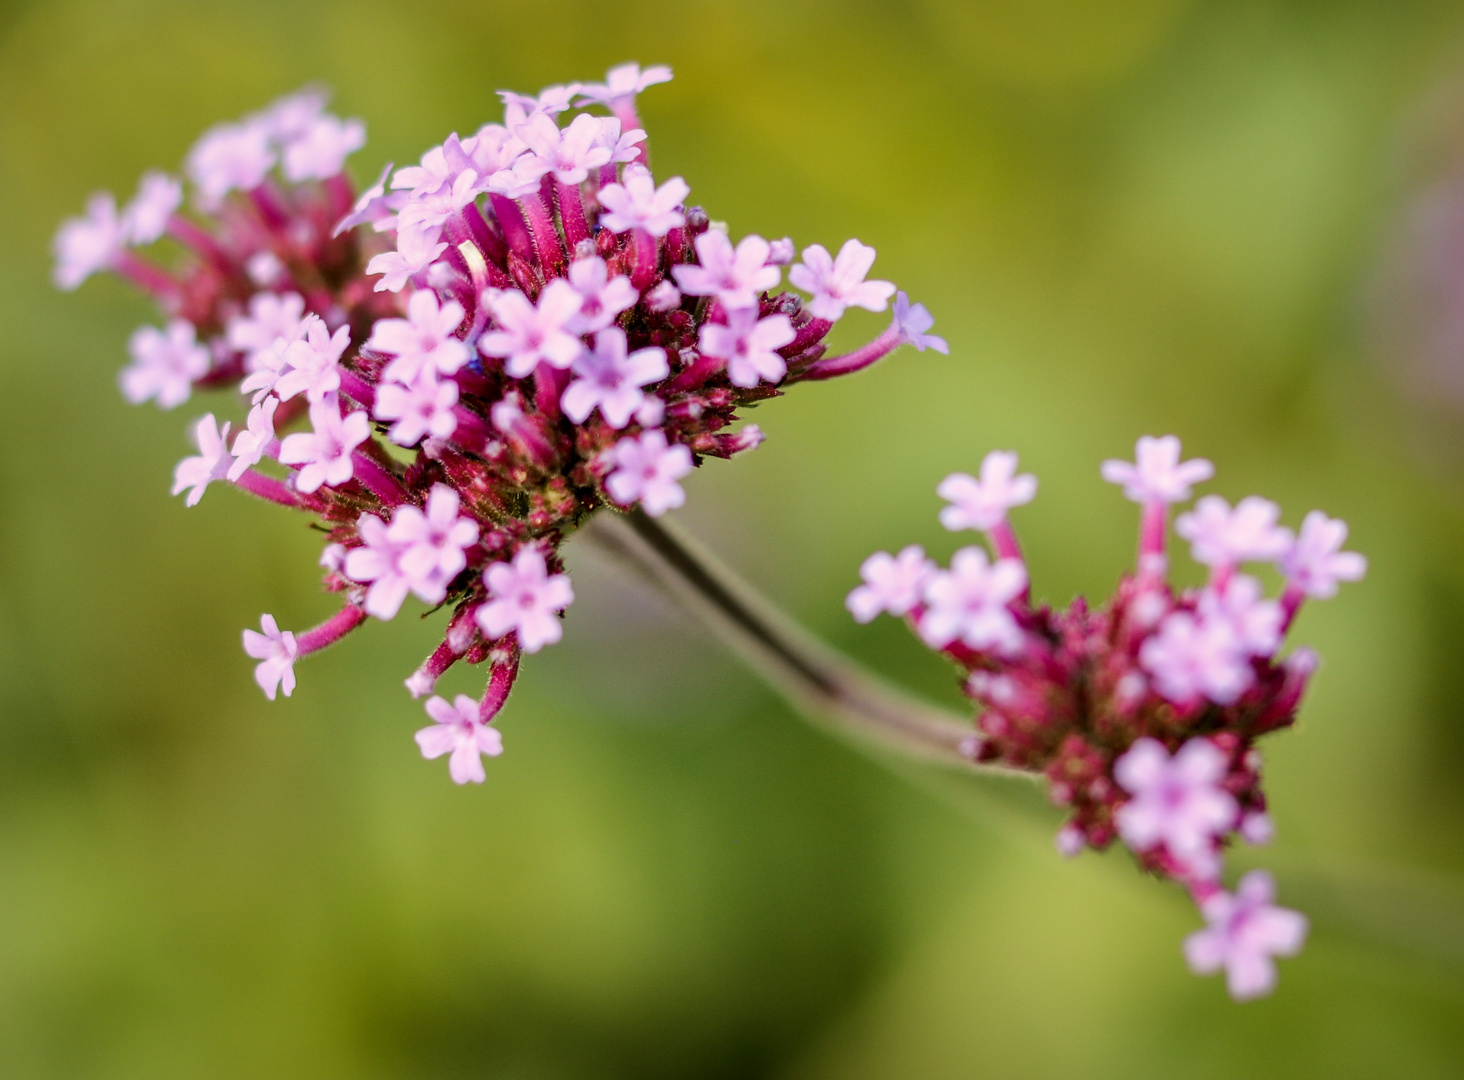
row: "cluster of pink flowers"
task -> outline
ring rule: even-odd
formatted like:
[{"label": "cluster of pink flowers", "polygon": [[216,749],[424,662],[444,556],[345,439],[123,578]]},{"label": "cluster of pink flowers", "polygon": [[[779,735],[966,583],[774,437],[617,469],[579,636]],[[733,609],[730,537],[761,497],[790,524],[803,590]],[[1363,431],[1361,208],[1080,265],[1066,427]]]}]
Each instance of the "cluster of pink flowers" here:
[{"label": "cluster of pink flowers", "polygon": [[[1135,462],[1105,461],[1101,473],[1143,508],[1137,571],[1123,578],[1113,599],[1095,610],[1080,597],[1064,612],[1031,603],[1027,570],[1007,512],[1034,499],[1037,480],[1017,473],[1016,453],[991,452],[977,477],[955,473],[939,485],[946,528],[984,532],[996,561],[979,545],[961,548],[943,571],[917,546],[869,557],[847,607],[863,623],[883,612],[906,618],[924,642],[959,665],[964,690],[977,706],[976,730],[965,746],[971,758],[1043,775],[1054,803],[1072,810],[1056,841],[1064,855],[1122,840],[1146,869],[1184,884],[1209,924],[1186,942],[1186,956],[1197,973],[1226,969],[1230,992],[1240,1000],[1269,992],[1276,982],[1272,957],[1299,951],[1308,925],[1301,915],[1272,905],[1273,884],[1261,870],[1247,874],[1234,894],[1221,887],[1223,848],[1235,834],[1250,843],[1265,843],[1273,831],[1260,785],[1259,736],[1291,725],[1317,658],[1309,648],[1278,656],[1285,635],[1304,599],[1333,597],[1339,582],[1359,580],[1367,569],[1363,556],[1342,550],[1347,526],[1314,510],[1295,533],[1280,525],[1277,505],[1253,496],[1232,506],[1216,495],[1204,496],[1174,524],[1210,577],[1201,589],[1177,591],[1166,581],[1169,506],[1191,498],[1191,487],[1214,474],[1210,461],[1182,461],[1177,437],[1139,439]],[[1265,598],[1260,582],[1240,570],[1246,563],[1271,563],[1287,583],[1278,600]]]},{"label": "cluster of pink flowers", "polygon": [[[695,205],[682,178],[652,179],[635,98],[671,71],[631,64],[611,70],[604,83],[550,87],[534,98],[504,91],[505,119],[430,149],[416,166],[386,170],[359,199],[344,171],[345,158],[364,143],[364,125],[327,114],[323,94],[310,89],[205,134],[186,159],[193,209],[185,213],[183,182],[156,172],[144,177],[136,199],[119,211],[110,194],[93,196],[85,217],[67,221],[56,236],[56,283],[70,290],[101,269],[124,275],[157,298],[169,321],[136,331],[120,384],[127,400],[175,408],[196,389],[237,387],[249,406],[234,434],[211,413],[195,424],[198,453],[177,465],[173,491],[194,506],[215,481],[321,518],[328,532],[324,586],[344,599],[338,614],[307,632],[282,631],[269,614],[243,640],[265,694],[292,693],[295,661],[338,640],[368,617],[392,619],[410,596],[452,610],[441,644],[406,682],[422,698],[457,660],[490,665],[482,700],[431,698],[425,705],[435,724],[417,735],[424,756],[451,754],[451,776],[460,783],[483,780],[481,757],[502,750],[493,721],[512,688],[520,656],[556,642],[574,594],[557,552],[565,537],[603,507],[660,515],[685,501],[680,481],[707,456],[725,458],[757,446],[763,437],[752,424],[732,432],[738,409],[780,395],[786,385],[859,371],[901,344],[946,351],[927,311],[886,282],[868,279],[875,250],[851,239],[835,254],[816,244],[797,255],[792,241],[748,236],[736,244]],[[884,311],[894,302],[890,329],[849,355],[826,357],[825,335],[849,306]],[[174,250],[151,260],[135,250],[165,238]],[[809,300],[779,289],[783,267]]]}]

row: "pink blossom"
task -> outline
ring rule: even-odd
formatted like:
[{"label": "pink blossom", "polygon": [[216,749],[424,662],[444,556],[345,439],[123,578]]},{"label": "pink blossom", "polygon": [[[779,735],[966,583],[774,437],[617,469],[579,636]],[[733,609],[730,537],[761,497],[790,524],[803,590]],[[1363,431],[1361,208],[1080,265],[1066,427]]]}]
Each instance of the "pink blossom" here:
[{"label": "pink blossom", "polygon": [[1153,676],[1156,687],[1163,696],[1176,704],[1187,705],[1203,697],[1222,705],[1232,704],[1253,682],[1254,674],[1229,620],[1201,620],[1186,612],[1176,610],[1164,618],[1157,633],[1146,639],[1140,649],[1139,662]]},{"label": "pink blossom", "polygon": [[883,311],[896,290],[892,283],[878,280],[866,281],[866,277],[876,257],[875,249],[853,239],[844,242],[836,259],[821,245],[813,245],[803,251],[803,261],[789,270],[789,283],[814,296],[807,308],[816,318],[837,321],[848,307],[854,306],[877,312]]},{"label": "pink blossom", "polygon": [[1238,830],[1243,840],[1250,845],[1261,846],[1268,844],[1274,837],[1274,825],[1269,815],[1262,811],[1252,811],[1243,815]]},{"label": "pink blossom", "polygon": [[298,655],[298,647],[294,634],[289,631],[280,631],[274,616],[265,613],[260,620],[262,634],[248,629],[243,630],[243,648],[248,656],[261,661],[255,668],[255,679],[269,700],[274,701],[279,690],[288,698],[297,684],[292,666]]},{"label": "pink blossom", "polygon": [[609,327],[620,313],[634,307],[640,295],[628,277],[621,275],[610,278],[605,260],[596,255],[571,262],[568,271],[568,281],[582,298],[580,310],[566,322],[566,329],[575,334],[587,334]]},{"label": "pink blossom", "polygon": [[365,347],[394,358],[383,371],[383,378],[406,384],[416,381],[420,372],[427,368],[441,375],[453,375],[471,358],[470,348],[454,334],[466,315],[463,306],[453,299],[441,304],[433,291],[424,289],[413,292],[408,302],[407,318],[380,319],[374,325]]},{"label": "pink blossom", "polygon": [[633,99],[651,85],[668,82],[673,77],[669,66],[654,66],[643,70],[635,62],[611,68],[607,73],[606,82],[602,84],[583,84],[577,89],[583,96],[580,104],[596,103],[611,106],[619,102]]},{"label": "pink blossom", "polygon": [[570,108],[572,100],[581,90],[580,84],[575,83],[564,85],[556,85],[544,88],[538,95],[533,97],[506,90],[498,91],[499,96],[505,105],[515,106],[530,118],[535,114],[556,115]]},{"label": "pink blossom", "polygon": [[304,392],[311,403],[317,403],[336,393],[340,386],[339,359],[350,343],[350,326],[343,325],[332,335],[319,316],[310,313],[303,321],[303,337],[291,343],[284,351],[284,358],[289,367],[279,378],[272,389],[283,401]]},{"label": "pink blossom", "polygon": [[512,378],[528,377],[541,362],[562,369],[570,367],[584,349],[583,342],[565,327],[581,310],[584,298],[568,281],[556,278],[549,283],[540,294],[537,306],[531,304],[523,294],[515,290],[504,291],[495,298],[492,311],[499,329],[482,335],[477,346],[484,356],[506,359],[505,370]]},{"label": "pink blossom", "polygon": [[244,263],[245,272],[251,283],[262,289],[273,289],[286,277],[287,269],[282,261],[270,251],[264,250],[255,253],[247,258]]},{"label": "pink blossom", "polygon": [[703,325],[700,334],[700,349],[705,355],[726,360],[728,379],[737,387],[754,387],[762,380],[777,384],[787,373],[786,361],[775,350],[790,344],[796,336],[788,316],[776,313],[759,320],[757,308],[728,310],[726,324],[709,322]]},{"label": "pink blossom", "polygon": [[637,228],[655,237],[664,237],[671,229],[685,225],[684,215],[678,208],[689,194],[690,188],[681,177],[673,177],[658,189],[650,172],[642,166],[633,165],[626,168],[620,184],[608,184],[599,192],[599,199],[604,211],[599,222],[617,234]]},{"label": "pink blossom", "polygon": [[1012,654],[1021,650],[1023,635],[1008,606],[1027,586],[1026,569],[1017,559],[1003,559],[989,565],[986,552],[976,547],[968,547],[955,552],[950,571],[936,571],[925,583],[924,596],[928,608],[920,617],[918,629],[922,638],[934,648],[943,648],[958,640],[973,649]]},{"label": "pink blossom", "polygon": [[1359,580],[1365,575],[1367,564],[1365,557],[1359,554],[1339,550],[1347,537],[1347,524],[1339,519],[1331,519],[1319,511],[1311,511],[1304,520],[1299,535],[1281,561],[1281,569],[1290,584],[1312,598],[1329,598],[1336,595],[1338,582]]},{"label": "pink blossom", "polygon": [[682,301],[682,294],[670,280],[662,280],[647,293],[645,298],[647,306],[653,312],[661,313],[669,311],[679,306]]},{"label": "pink blossom", "polygon": [[1204,623],[1223,623],[1228,626],[1238,648],[1248,656],[1271,656],[1279,646],[1282,637],[1283,617],[1281,606],[1274,601],[1263,599],[1261,585],[1255,578],[1245,575],[1235,575],[1221,591],[1207,587],[1201,594],[1196,611]]},{"label": "pink blossom", "polygon": [[121,214],[124,229],[129,243],[141,245],[151,244],[162,236],[171,217],[183,201],[183,187],[178,180],[159,171],[150,171],[143,174],[137,193]]},{"label": "pink blossom", "polygon": [[434,191],[413,195],[400,209],[396,221],[399,238],[402,233],[415,232],[426,242],[440,240],[444,224],[457,215],[486,188],[476,171],[467,169],[456,176],[453,182]]},{"label": "pink blossom", "polygon": [[591,169],[597,169],[611,160],[612,147],[601,145],[601,120],[583,113],[564,129],[560,129],[549,115],[541,112],[531,116],[514,130],[536,159],[536,167],[543,166],[543,172],[552,172],[559,183],[575,185],[585,181]]},{"label": "pink blossom", "polygon": [[414,594],[428,603],[439,603],[444,599],[448,585],[467,566],[466,551],[479,540],[479,526],[470,518],[460,516],[460,498],[456,490],[441,484],[435,484],[428,495],[425,512],[410,504],[397,507],[387,533],[397,552],[397,564],[407,579]]},{"label": "pink blossom", "polygon": [[769,265],[782,266],[790,264],[795,256],[796,248],[793,240],[789,237],[771,241],[768,259]]},{"label": "pink blossom", "polygon": [[1214,567],[1230,566],[1247,561],[1277,562],[1292,546],[1292,533],[1278,524],[1280,509],[1275,503],[1255,496],[1244,498],[1232,509],[1224,499],[1215,495],[1207,495],[1198,500],[1193,510],[1176,518],[1175,530],[1178,535],[1191,542],[1193,559],[1200,563]]},{"label": "pink blossom", "polygon": [[96,193],[88,200],[85,217],[68,218],[59,228],[53,243],[55,262],[53,280],[58,287],[65,290],[75,290],[92,274],[111,267],[127,243],[127,226],[118,215],[114,197],[109,193]]},{"label": "pink blossom", "polygon": [[367,275],[383,275],[382,279],[376,283],[375,290],[396,292],[404,287],[409,279],[425,271],[446,249],[446,243],[436,241],[435,236],[413,229],[398,230],[397,239],[397,250],[380,254],[371,259],[366,269]]},{"label": "pink blossom", "polygon": [[120,382],[124,397],[132,404],[138,404],[155,397],[160,408],[173,409],[189,398],[193,381],[208,373],[210,366],[209,351],[197,342],[193,324],[182,318],[169,321],[165,332],[151,326],[140,327],[131,336],[128,346],[133,362],[120,373]]},{"label": "pink blossom", "polygon": [[273,345],[265,350],[251,354],[246,366],[250,369],[250,374],[240,382],[240,391],[252,395],[251,402],[257,405],[267,396],[273,393],[278,382],[290,369],[287,353],[289,345],[283,338],[277,338]]},{"label": "pink blossom", "polygon": [[363,546],[348,550],[343,567],[345,576],[357,582],[370,583],[364,605],[366,612],[377,619],[389,620],[395,617],[411,588],[411,581],[398,564],[399,547],[392,541],[387,523],[375,515],[361,514],[356,527]]},{"label": "pink blossom", "polygon": [[366,144],[365,124],[357,118],[345,121],[330,114],[318,116],[302,131],[291,138],[284,151],[282,170],[288,180],[297,183],[309,180],[323,180],[341,174],[347,157]]},{"label": "pink blossom", "polygon": [[259,462],[275,438],[273,419],[279,400],[270,396],[263,402],[254,406],[249,413],[246,429],[236,435],[232,450],[233,461],[226,476],[230,482],[237,482],[244,473]]},{"label": "pink blossom", "polygon": [[356,411],[342,417],[338,400],[332,396],[310,405],[309,412],[313,430],[289,435],[282,442],[279,460],[286,465],[303,465],[295,477],[295,489],[307,494],[315,492],[323,485],[338,486],[348,482],[354,474],[352,451],[370,437],[370,421],[365,411]]},{"label": "pink blossom", "polygon": [[526,153],[513,159],[507,166],[496,171],[487,177],[486,190],[513,199],[523,199],[538,192],[542,178],[551,171],[549,163],[532,153]]},{"label": "pink blossom", "polygon": [[905,547],[896,557],[884,552],[874,553],[861,564],[860,574],[864,583],[850,592],[846,600],[846,606],[857,622],[867,623],[883,611],[899,617],[908,614],[922,599],[925,586],[935,567],[918,544]]},{"label": "pink blossom", "polygon": [[425,703],[426,711],[436,723],[417,732],[415,738],[424,758],[431,760],[451,753],[449,765],[450,776],[457,784],[482,783],[486,778],[481,756],[498,757],[502,752],[502,738],[499,731],[481,719],[478,701],[459,693],[451,705],[441,696],[433,696]]},{"label": "pink blossom", "polygon": [[1126,497],[1133,501],[1171,503],[1189,499],[1191,485],[1208,480],[1213,474],[1213,465],[1207,459],[1195,459],[1180,463],[1180,440],[1172,434],[1159,438],[1143,436],[1136,443],[1136,464],[1113,459],[1103,462],[1101,472],[1104,479],[1111,483],[1123,485]]},{"label": "pink blossom", "polygon": [[658,516],[685,503],[685,493],[677,481],[691,472],[693,465],[690,451],[682,444],[669,444],[664,432],[657,428],[643,432],[639,437],[631,436],[622,439],[613,447],[615,469],[606,480],[605,486],[612,499],[622,506],[629,506],[638,502],[648,515]]},{"label": "pink blossom", "polygon": [[275,141],[286,142],[303,135],[322,113],[329,99],[329,92],[320,86],[310,86],[275,100],[267,109],[246,118],[245,122],[259,126]]},{"label": "pink blossom", "polygon": [[934,324],[934,318],[923,305],[918,303],[912,305],[904,291],[899,291],[896,295],[893,312],[894,316],[894,327],[901,341],[914,346],[918,352],[930,348],[942,354],[949,354],[949,346],[944,338],[926,333]]},{"label": "pink blossom", "polygon": [[1186,862],[1195,860],[1208,864],[1216,839],[1235,825],[1239,811],[1235,799],[1221,787],[1229,766],[1225,755],[1213,742],[1200,736],[1187,741],[1172,758],[1161,742],[1147,736],[1139,739],[1114,763],[1114,779],[1132,797],[1118,809],[1114,821],[1125,843],[1135,851],[1147,851],[1162,843],[1173,857]]},{"label": "pink blossom", "polygon": [[628,163],[636,161],[640,155],[640,145],[647,137],[647,133],[638,127],[622,132],[620,119],[616,117],[596,117],[599,127],[598,142],[609,154],[608,161],[612,163]]},{"label": "pink blossom", "polygon": [[758,294],[777,287],[781,276],[779,267],[768,264],[770,244],[760,236],[748,235],[734,248],[726,235],[718,229],[710,229],[696,238],[695,247],[700,265],[677,265],[672,268],[672,273],[683,294],[699,296],[716,296],[728,309],[754,307],[757,303]]},{"label": "pink blossom", "polygon": [[259,358],[279,340],[283,340],[287,346],[304,335],[304,299],[297,293],[276,294],[271,292],[260,292],[250,297],[247,313],[231,316],[226,327],[227,340],[230,347],[245,354],[245,367],[251,371],[258,370]]},{"label": "pink blossom", "polygon": [[511,562],[496,562],[485,568],[484,577],[490,599],[476,610],[475,618],[483,632],[493,640],[514,631],[522,651],[532,653],[560,640],[562,632],[561,622],[556,616],[573,602],[574,596],[568,575],[549,573],[543,552],[536,547],[522,548]]},{"label": "pink blossom", "polygon": [[596,334],[594,350],[585,350],[574,363],[576,378],[564,391],[560,404],[568,417],[577,424],[583,423],[597,407],[608,424],[617,430],[624,428],[646,399],[641,387],[661,380],[670,373],[664,348],[656,347],[643,348],[627,355],[627,340],[624,330],[612,325]]},{"label": "pink blossom", "polygon": [[378,386],[373,412],[377,419],[397,421],[389,431],[389,437],[400,446],[414,446],[428,435],[440,439],[450,438],[456,430],[457,420],[453,410],[458,401],[460,392],[457,383],[449,379],[439,382],[433,369],[423,368],[412,383],[384,382]]},{"label": "pink blossom", "polygon": [[1294,956],[1303,947],[1308,931],[1308,920],[1300,913],[1273,905],[1275,893],[1274,878],[1265,870],[1254,870],[1242,877],[1234,894],[1220,890],[1199,905],[1208,926],[1188,936],[1183,947],[1188,966],[1196,974],[1210,974],[1225,969],[1229,994],[1239,1002],[1270,994],[1278,981],[1272,956]]},{"label": "pink blossom", "polygon": [[220,430],[213,415],[207,413],[195,426],[195,439],[201,454],[181,460],[176,467],[171,492],[175,496],[191,488],[184,504],[190,507],[197,505],[207,487],[212,481],[225,479],[232,461],[226,442],[230,426],[227,421]]},{"label": "pink blossom", "polygon": [[260,186],[276,161],[276,153],[272,145],[271,131],[265,124],[257,122],[219,124],[206,132],[191,149],[186,162],[186,172],[196,186],[203,206],[209,209],[215,208],[225,195],[234,190],[248,191]]},{"label": "pink blossom", "polygon": [[462,146],[472,166],[483,178],[505,167],[527,149],[522,141],[505,126],[491,123],[485,125],[474,135],[463,141]]},{"label": "pink blossom", "polygon": [[351,212],[337,224],[332,234],[336,236],[361,224],[369,223],[379,232],[395,227],[397,213],[409,201],[410,195],[405,192],[386,193],[387,180],[394,166],[389,162],[385,166],[376,183],[365,191],[358,199]]},{"label": "pink blossom", "polygon": [[1031,502],[1037,490],[1037,479],[1029,474],[1016,475],[1018,455],[1014,452],[991,451],[983,461],[979,480],[963,473],[950,474],[937,488],[937,494],[951,503],[940,511],[940,521],[948,529],[954,531],[962,529],[990,530],[1005,520],[1008,511],[1013,507]]},{"label": "pink blossom", "polygon": [[[475,160],[471,152],[477,140],[471,137],[464,143],[454,132],[440,145],[430,149],[422,155],[419,165],[403,167],[392,177],[391,186],[394,190],[409,189],[414,199],[451,187],[463,172],[472,170],[480,177],[486,175],[486,171]],[[523,149],[522,143],[513,140],[514,156]],[[493,167],[500,167],[505,161]]]}]

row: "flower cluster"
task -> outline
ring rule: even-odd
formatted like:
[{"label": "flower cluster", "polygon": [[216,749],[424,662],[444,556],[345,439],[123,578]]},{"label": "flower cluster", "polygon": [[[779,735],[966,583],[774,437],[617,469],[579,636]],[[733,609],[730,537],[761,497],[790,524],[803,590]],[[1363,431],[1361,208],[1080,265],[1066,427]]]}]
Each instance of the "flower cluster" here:
[{"label": "flower cluster", "polygon": [[[292,693],[295,661],[338,640],[368,617],[392,619],[410,596],[452,610],[441,644],[406,682],[414,697],[431,695],[439,676],[459,660],[491,667],[483,700],[430,698],[419,744],[428,758],[451,753],[451,776],[460,783],[484,779],[480,757],[502,750],[492,722],[509,694],[521,656],[557,641],[574,594],[558,553],[563,539],[603,507],[659,515],[685,501],[681,481],[707,457],[728,458],[762,441],[755,425],[731,430],[740,409],[780,395],[786,385],[856,372],[903,344],[946,351],[928,312],[887,282],[868,279],[875,250],[851,239],[836,254],[812,244],[798,257],[791,239],[732,238],[688,199],[683,179],[654,180],[636,110],[636,95],[671,72],[632,64],[610,70],[604,83],[552,87],[533,97],[503,91],[504,120],[432,148],[413,166],[386,169],[359,198],[342,167],[364,140],[364,125],[327,114],[323,94],[310,89],[205,134],[185,161],[193,208],[185,212],[183,182],[152,172],[122,211],[109,194],[93,196],[85,217],[67,221],[56,236],[56,283],[70,290],[101,269],[125,275],[159,300],[168,322],[136,331],[120,384],[127,399],[173,409],[198,389],[236,387],[247,401],[242,423],[205,416],[194,426],[199,453],[177,465],[173,490],[193,506],[216,481],[318,517],[329,536],[322,558],[325,589],[343,595],[342,611],[311,631],[283,632],[269,614],[243,640],[265,694]],[[826,357],[825,336],[849,306],[884,311],[894,302],[890,328],[848,355]],[[135,250],[165,238],[174,250],[154,260]],[[784,268],[806,298],[780,289]]]},{"label": "flower cluster", "polygon": [[[1334,596],[1339,582],[1360,580],[1367,568],[1362,555],[1343,551],[1346,524],[1312,511],[1295,534],[1280,524],[1277,505],[1253,496],[1234,505],[1208,494],[1174,522],[1196,561],[1209,568],[1208,582],[1198,590],[1176,590],[1167,581],[1166,541],[1169,506],[1190,499],[1191,488],[1214,474],[1208,460],[1182,461],[1177,437],[1139,439],[1135,462],[1105,461],[1102,474],[1142,507],[1138,564],[1107,604],[1093,609],[1080,597],[1064,612],[1031,603],[1026,566],[1007,514],[1035,497],[1037,480],[1018,473],[1015,453],[991,452],[978,476],[952,474],[937,489],[948,503],[939,516],[946,528],[984,532],[995,560],[979,545],[962,548],[943,571],[917,546],[869,557],[847,607],[863,623],[883,612],[905,617],[924,642],[956,663],[979,716],[966,748],[971,758],[1043,775],[1054,803],[1072,810],[1056,841],[1064,855],[1122,840],[1146,869],[1185,885],[1210,925],[1186,943],[1186,956],[1197,973],[1226,969],[1230,991],[1239,1000],[1268,993],[1276,980],[1271,956],[1295,953],[1306,935],[1305,918],[1272,905],[1273,884],[1261,871],[1246,875],[1233,895],[1221,887],[1222,851],[1233,835],[1262,844],[1273,834],[1262,789],[1258,737],[1290,725],[1318,658],[1307,648],[1279,656],[1284,636],[1304,599]],[[1264,597],[1261,582],[1241,570],[1251,563],[1272,563],[1287,583],[1278,600]]]}]

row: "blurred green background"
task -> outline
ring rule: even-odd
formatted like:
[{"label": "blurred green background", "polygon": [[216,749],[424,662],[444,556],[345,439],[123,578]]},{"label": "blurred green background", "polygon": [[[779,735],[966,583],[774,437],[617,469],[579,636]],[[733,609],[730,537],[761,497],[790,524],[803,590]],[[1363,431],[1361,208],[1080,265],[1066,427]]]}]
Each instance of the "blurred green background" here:
[{"label": "blurred green background", "polygon": [[[1458,4],[1389,0],[1194,3],[1177,0],[902,0],[473,3],[300,0],[244,4],[12,0],[0,9],[0,205],[7,209],[0,306],[0,1069],[3,1077],[630,1078],[1456,1077],[1464,1073],[1464,477],[1457,413],[1396,389],[1393,358],[1368,333],[1376,275],[1411,204],[1464,131],[1464,13]],[[934,484],[995,447],[1016,448],[1043,488],[1016,517],[1040,595],[1105,594],[1132,556],[1136,513],[1096,472],[1141,434],[1175,432],[1219,467],[1213,491],[1278,498],[1292,524],[1314,506],[1348,519],[1371,576],[1305,613],[1292,637],[1325,655],[1299,728],[1265,745],[1278,843],[1234,861],[1275,868],[1283,900],[1311,913],[1314,935],[1271,999],[1240,1007],[1183,968],[1179,942],[1199,921],[1177,890],[1142,878],[1121,853],[1062,862],[1050,845],[1057,814],[998,785],[891,769],[805,727],[704,633],[585,550],[569,550],[578,593],[563,644],[533,659],[503,722],[507,748],[482,788],[457,789],[410,741],[423,716],[400,683],[432,645],[437,624],[403,616],[303,665],[294,699],[267,704],[253,685],[238,633],[264,610],[304,627],[333,608],[316,587],[318,541],[299,518],[216,490],[194,511],[166,494],[190,417],[226,403],[198,398],[174,414],[124,406],[114,384],[130,329],[154,315],[120,283],[96,280],[71,297],[48,286],[53,227],[99,186],[128,196],[144,167],[175,167],[198,132],[313,79],[335,86],[337,111],[367,119],[372,141],[352,162],[359,179],[500,114],[493,91],[585,78],[629,58],[676,68],[642,103],[658,174],[684,174],[697,201],[734,230],[835,245],[853,234],[880,249],[876,269],[931,307],[953,355],[902,353],[861,377],[799,389],[753,414],[770,438],[756,454],[696,474],[681,522],[828,639],[931,698],[957,704],[950,673],[892,620],[858,629],[841,607],[869,550],[918,541],[944,558],[959,542],[939,529]],[[839,328],[847,344],[882,326],[872,315]]]}]

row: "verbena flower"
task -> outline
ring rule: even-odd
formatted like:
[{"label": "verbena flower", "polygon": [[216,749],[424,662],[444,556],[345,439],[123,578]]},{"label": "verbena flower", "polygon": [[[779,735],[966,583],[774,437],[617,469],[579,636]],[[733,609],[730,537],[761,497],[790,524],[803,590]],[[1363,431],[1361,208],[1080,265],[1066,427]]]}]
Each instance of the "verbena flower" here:
[{"label": "verbena flower", "polygon": [[[1234,506],[1208,495],[1175,524],[1212,575],[1201,589],[1178,590],[1166,581],[1166,511],[1214,473],[1208,460],[1183,461],[1177,437],[1139,439],[1134,462],[1105,461],[1101,473],[1143,507],[1137,572],[1122,579],[1113,598],[1096,606],[1079,597],[1063,612],[1031,601],[1025,565],[1006,513],[1035,496],[1036,479],[1017,474],[1016,454],[992,452],[978,478],[956,473],[941,483],[943,525],[984,531],[996,560],[974,546],[956,552],[949,571],[933,566],[918,547],[871,556],[861,568],[862,584],[848,595],[849,610],[862,623],[882,611],[905,617],[920,638],[958,665],[963,689],[976,706],[975,732],[965,746],[971,758],[1045,776],[1053,802],[1072,811],[1056,840],[1067,856],[1123,840],[1144,868],[1182,883],[1200,906],[1211,927],[1187,941],[1186,954],[1195,971],[1228,970],[1231,993],[1239,999],[1270,991],[1276,978],[1270,957],[1299,950],[1306,925],[1299,915],[1272,907],[1270,877],[1247,875],[1234,897],[1220,888],[1224,848],[1233,837],[1264,844],[1273,832],[1261,787],[1259,737],[1291,725],[1317,657],[1305,648],[1280,656],[1286,632],[1304,598],[1334,596],[1339,581],[1361,579],[1367,565],[1362,555],[1341,551],[1347,526],[1316,511],[1307,516],[1298,535],[1281,526],[1276,505],[1252,496]],[[1279,600],[1263,597],[1261,582],[1238,569],[1254,562],[1275,564],[1287,583]]]}]

